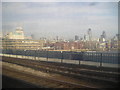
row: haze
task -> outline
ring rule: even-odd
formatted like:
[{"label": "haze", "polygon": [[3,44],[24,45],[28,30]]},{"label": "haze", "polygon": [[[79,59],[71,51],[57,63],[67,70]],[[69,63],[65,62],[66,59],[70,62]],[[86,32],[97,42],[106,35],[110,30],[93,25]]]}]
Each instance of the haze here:
[{"label": "haze", "polygon": [[2,5],[2,27],[3,33],[6,33],[11,31],[15,31],[16,27],[18,26],[22,26],[26,35],[27,36],[31,36],[29,35],[33,34],[38,38],[42,37],[53,38],[57,36],[68,39],[70,38],[72,39],[76,35],[83,37],[84,34],[87,34],[88,27],[89,28],[93,29],[92,30],[93,37],[99,37],[102,33],[103,30],[106,31],[107,36],[108,38],[111,37],[116,36],[114,35],[118,33],[118,3],[116,2],[95,2],[97,3],[91,2],[30,2],[3,2]]}]

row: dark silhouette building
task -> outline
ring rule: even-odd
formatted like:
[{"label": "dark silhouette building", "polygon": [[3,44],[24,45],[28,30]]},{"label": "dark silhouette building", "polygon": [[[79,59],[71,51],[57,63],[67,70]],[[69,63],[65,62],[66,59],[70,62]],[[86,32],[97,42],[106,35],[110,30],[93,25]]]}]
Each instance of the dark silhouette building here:
[{"label": "dark silhouette building", "polygon": [[78,40],[79,40],[79,36],[75,35],[75,41]]}]

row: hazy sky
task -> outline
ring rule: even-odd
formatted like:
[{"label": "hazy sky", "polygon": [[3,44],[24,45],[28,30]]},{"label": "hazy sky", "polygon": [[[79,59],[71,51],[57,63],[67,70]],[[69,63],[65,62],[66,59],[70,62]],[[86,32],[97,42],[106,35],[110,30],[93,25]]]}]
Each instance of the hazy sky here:
[{"label": "hazy sky", "polygon": [[25,34],[29,36],[29,35],[33,34],[37,37],[39,38],[44,36],[45,37],[52,38],[58,36],[64,38],[74,38],[75,35],[78,35],[83,37],[84,34],[87,34],[88,27],[92,29],[92,33],[94,37],[99,37],[104,29],[104,31],[106,31],[108,37],[114,36],[114,35],[118,33],[118,3],[116,2],[71,2],[26,2],[3,2],[2,5],[2,22],[3,32],[15,31],[16,27],[18,26],[22,26],[24,30]]}]

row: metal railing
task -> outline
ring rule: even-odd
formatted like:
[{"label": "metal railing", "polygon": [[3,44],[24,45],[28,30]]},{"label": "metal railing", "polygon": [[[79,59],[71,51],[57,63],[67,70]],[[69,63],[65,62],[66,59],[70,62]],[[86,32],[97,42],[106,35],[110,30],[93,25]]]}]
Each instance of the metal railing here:
[{"label": "metal railing", "polygon": [[119,56],[120,56],[119,53],[115,52],[81,52],[65,51],[48,51],[32,50],[17,50],[3,49],[2,52],[4,54],[20,55],[27,56],[39,57],[43,57],[47,59],[48,60],[49,58],[53,59],[51,58],[57,59],[61,59],[61,63],[63,60],[74,60],[79,61],[79,65],[80,63],[80,61],[87,61],[96,62],[100,63],[101,68],[102,67],[102,63],[116,64],[120,64],[120,60],[118,60]]}]

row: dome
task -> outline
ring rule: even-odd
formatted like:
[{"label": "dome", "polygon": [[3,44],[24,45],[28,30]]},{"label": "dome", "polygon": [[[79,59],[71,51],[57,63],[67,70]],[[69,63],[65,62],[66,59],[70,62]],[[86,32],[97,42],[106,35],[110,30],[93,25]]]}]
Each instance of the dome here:
[{"label": "dome", "polygon": [[23,28],[21,27],[17,27],[16,30],[23,30]]}]

